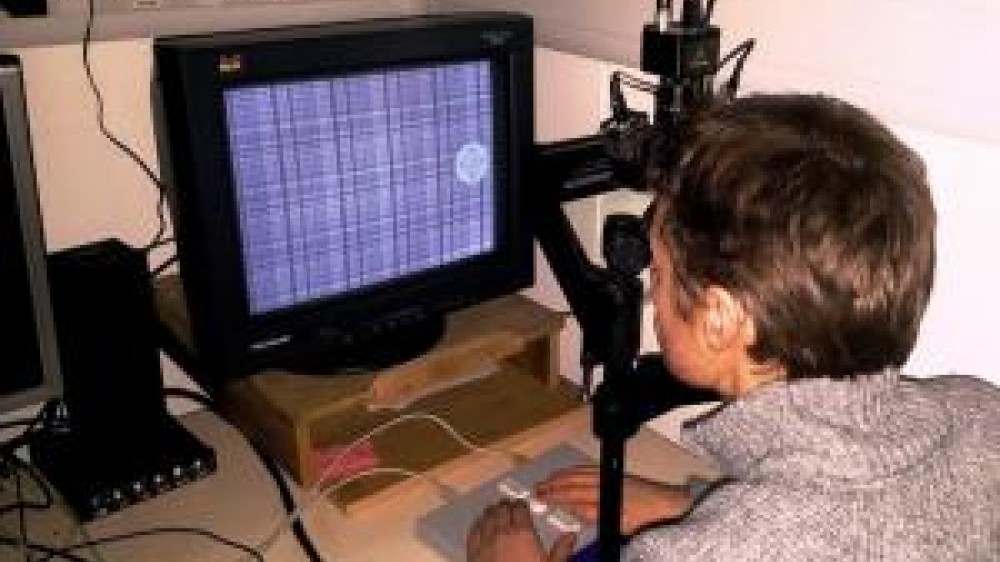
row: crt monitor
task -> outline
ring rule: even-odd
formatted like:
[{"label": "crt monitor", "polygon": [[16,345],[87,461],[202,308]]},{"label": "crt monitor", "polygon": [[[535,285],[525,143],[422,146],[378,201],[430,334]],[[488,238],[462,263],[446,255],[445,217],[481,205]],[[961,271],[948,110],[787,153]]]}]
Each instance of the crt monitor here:
[{"label": "crt monitor", "polygon": [[156,39],[154,43],[154,100],[161,165],[169,190],[181,273],[196,351],[208,383],[270,367],[317,373],[380,367],[411,357],[432,345],[442,333],[445,315],[458,308],[524,288],[533,282],[532,199],[524,178],[533,140],[532,24],[526,16],[501,13],[468,13],[371,20]]},{"label": "crt monitor", "polygon": [[41,402],[58,395],[61,388],[54,327],[49,297],[45,249],[24,92],[22,66],[15,55],[0,55],[0,288],[0,364],[0,414]]}]

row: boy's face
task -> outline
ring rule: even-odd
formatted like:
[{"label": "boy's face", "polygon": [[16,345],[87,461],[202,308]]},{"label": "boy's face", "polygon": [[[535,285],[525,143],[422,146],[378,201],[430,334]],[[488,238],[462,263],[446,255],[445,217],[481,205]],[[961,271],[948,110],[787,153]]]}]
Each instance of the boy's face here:
[{"label": "boy's face", "polygon": [[[747,361],[743,337],[740,325],[719,323],[719,311],[723,302],[730,300],[721,289],[713,287],[707,290],[705,296],[694,303],[689,313],[683,316],[678,307],[677,290],[670,252],[657,228],[653,228],[649,234],[652,258],[650,269],[651,297],[654,308],[654,328],[665,363],[674,377],[693,387],[715,390],[725,396],[734,396],[745,391],[743,382],[738,378],[743,363]],[[658,225],[663,224],[662,209],[657,209],[651,224]]]},{"label": "boy's face", "polygon": [[[654,308],[654,329],[666,365],[674,377],[693,387],[714,390],[727,397],[739,397],[760,385],[784,377],[784,369],[775,364],[758,364],[747,354],[754,337],[753,322],[747,318],[738,302],[730,292],[718,286],[709,286],[693,304],[689,313],[682,315],[678,307],[677,290],[670,252],[656,227],[649,232],[652,259],[650,269],[651,297]],[[662,210],[657,210],[651,225],[663,224]]]},{"label": "boy's face", "polygon": [[[664,360],[672,374],[683,382],[700,388],[713,387],[703,372],[704,359],[696,340],[695,327],[696,311],[692,311],[687,318],[683,317],[678,309],[675,283],[669,251],[655,226],[649,234],[652,258],[650,268],[651,297],[654,309],[654,329]],[[657,210],[652,224],[657,225],[662,224],[662,210]]]}]

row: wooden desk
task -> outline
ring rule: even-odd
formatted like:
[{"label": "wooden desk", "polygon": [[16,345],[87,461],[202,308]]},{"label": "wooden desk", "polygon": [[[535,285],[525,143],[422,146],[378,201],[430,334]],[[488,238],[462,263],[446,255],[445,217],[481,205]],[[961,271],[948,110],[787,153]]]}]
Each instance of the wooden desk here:
[{"label": "wooden desk", "polygon": [[[271,532],[283,515],[278,494],[265,470],[239,433],[208,412],[198,412],[185,416],[183,423],[217,450],[219,465],[217,474],[88,525],[86,529],[93,538],[155,527],[180,526],[205,528],[230,539],[254,545]],[[349,562],[439,562],[437,554],[413,536],[413,521],[442,502],[434,488],[416,479],[394,489],[392,501],[369,504],[348,516],[328,502],[320,500],[304,519],[318,548],[328,559]],[[240,560],[240,553],[201,538],[168,535],[130,540],[120,544],[103,546],[97,559],[112,562],[230,562]],[[683,481],[688,475],[713,476],[710,465],[692,457],[660,435],[644,430],[629,443],[629,470],[669,481]],[[589,434],[589,412],[583,407],[513,446],[514,450],[531,456],[560,443],[570,443],[596,454],[598,444]],[[464,491],[509,469],[504,460],[492,455],[477,455],[439,467],[434,474],[445,483]],[[50,511],[41,516],[34,514],[28,519],[28,531],[33,540],[49,544],[73,540],[72,529],[64,517]],[[306,560],[289,532],[266,555],[267,562],[302,562]],[[9,514],[0,518],[0,533],[8,537],[17,535],[17,516]],[[22,560],[19,551],[0,546],[0,560]],[[6,503],[10,492],[6,485],[0,497]]]}]

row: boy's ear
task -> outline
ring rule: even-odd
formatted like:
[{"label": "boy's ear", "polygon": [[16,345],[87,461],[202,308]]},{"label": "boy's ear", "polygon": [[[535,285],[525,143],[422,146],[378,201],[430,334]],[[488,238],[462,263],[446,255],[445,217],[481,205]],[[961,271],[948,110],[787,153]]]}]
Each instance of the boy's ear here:
[{"label": "boy's ear", "polygon": [[748,346],[748,337],[752,339],[752,334],[747,333],[746,317],[741,304],[729,290],[718,286],[711,286],[704,293],[702,316],[700,330],[706,347],[716,352],[725,350],[734,345]]}]

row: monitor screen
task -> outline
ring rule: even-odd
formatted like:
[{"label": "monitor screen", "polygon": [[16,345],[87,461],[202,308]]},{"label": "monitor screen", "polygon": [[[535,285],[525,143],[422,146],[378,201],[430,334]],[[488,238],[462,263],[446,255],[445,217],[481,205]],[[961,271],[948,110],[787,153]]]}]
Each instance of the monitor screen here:
[{"label": "monitor screen", "polygon": [[46,257],[30,143],[21,67],[18,59],[11,55],[0,55],[0,287],[0,377],[0,413],[33,404],[56,396],[60,388],[54,331],[45,265]]},{"label": "monitor screen", "polygon": [[530,286],[533,281],[533,196],[524,179],[533,144],[533,44],[530,18],[505,13],[465,13],[350,22],[158,39],[154,42],[154,102],[161,167],[169,189],[181,272],[196,353],[204,367],[201,381],[208,384],[271,367],[312,371],[379,367],[410,357],[437,341],[449,312]]},{"label": "monitor screen", "polygon": [[357,290],[488,252],[495,248],[494,180],[490,163],[494,150],[492,81],[490,62],[482,60],[349,75],[234,87],[223,92],[230,159],[233,167],[242,256],[250,312],[258,314]]}]

